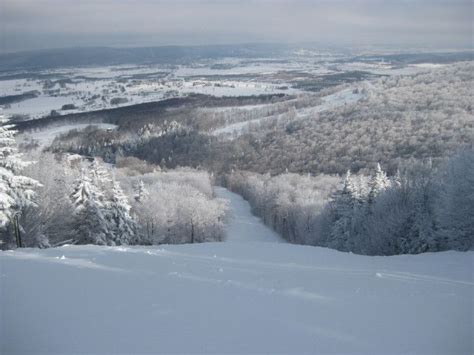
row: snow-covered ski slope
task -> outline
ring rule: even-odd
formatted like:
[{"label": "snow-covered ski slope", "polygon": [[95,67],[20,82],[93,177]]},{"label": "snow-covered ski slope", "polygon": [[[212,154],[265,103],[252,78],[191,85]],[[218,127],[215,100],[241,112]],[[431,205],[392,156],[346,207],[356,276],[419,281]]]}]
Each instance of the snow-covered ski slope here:
[{"label": "snow-covered ski slope", "polygon": [[284,242],[284,240],[275,232],[263,224],[260,218],[253,215],[252,216],[250,204],[239,195],[234,193],[222,187],[216,187],[215,192],[218,197],[229,201],[229,206],[232,212],[226,228],[226,242]]},{"label": "snow-covered ski slope", "polygon": [[[27,249],[0,253],[0,354],[67,354],[206,353],[267,354],[364,353],[471,354],[473,350],[473,272],[474,252],[449,252],[387,257],[367,257],[321,248],[269,242],[273,237],[250,213],[244,201],[219,188],[218,195],[229,199],[236,216],[229,223],[228,240],[236,242],[139,247],[67,246],[43,250]],[[251,241],[250,234],[269,233],[259,241]],[[237,236],[238,232],[249,236]]]},{"label": "snow-covered ski slope", "polygon": [[[312,117],[316,114],[325,111],[335,109],[342,106],[355,103],[363,98],[363,94],[353,92],[354,88],[347,88],[335,93],[322,97],[322,103],[312,107],[303,108],[296,111],[296,119],[307,119]],[[243,133],[253,125],[258,125],[264,122],[268,122],[272,120],[276,120],[280,115],[270,115],[246,121],[233,123],[217,129],[213,130],[211,134],[218,136],[223,134],[226,135],[237,136]],[[372,84],[368,81],[364,81],[364,86],[368,87]]]}]

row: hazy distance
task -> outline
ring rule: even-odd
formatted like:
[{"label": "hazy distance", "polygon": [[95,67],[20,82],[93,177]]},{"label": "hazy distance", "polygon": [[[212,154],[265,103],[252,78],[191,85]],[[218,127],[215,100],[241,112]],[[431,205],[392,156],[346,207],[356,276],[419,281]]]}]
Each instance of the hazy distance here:
[{"label": "hazy distance", "polygon": [[398,47],[453,48],[472,48],[473,3],[469,0],[313,0],[229,0],[225,1],[209,0],[80,0],[0,0],[0,52],[47,48],[90,46],[144,46],[280,42],[285,43],[312,42],[337,46],[356,46],[378,45]]}]

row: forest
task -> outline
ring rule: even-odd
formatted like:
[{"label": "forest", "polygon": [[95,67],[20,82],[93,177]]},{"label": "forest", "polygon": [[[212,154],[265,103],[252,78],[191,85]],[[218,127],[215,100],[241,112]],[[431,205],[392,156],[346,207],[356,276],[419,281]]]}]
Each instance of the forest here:
[{"label": "forest", "polygon": [[[187,106],[164,110],[163,114],[125,121],[127,114],[121,114],[121,120],[105,120],[120,125],[116,132],[77,133],[59,137],[53,145],[52,150],[100,156],[106,161],[113,163],[116,155],[134,156],[165,168],[181,166],[201,167],[219,174],[239,169],[275,175],[286,172],[320,174],[344,174],[349,169],[354,172],[367,172],[380,162],[390,175],[395,173],[399,165],[414,159],[431,159],[437,164],[461,148],[471,146],[474,139],[474,125],[472,117],[473,62],[446,65],[438,70],[409,75],[385,77],[369,82],[362,82],[353,89],[360,98],[356,102],[331,105],[325,110],[320,109],[322,101],[328,95],[347,89],[347,85],[327,89],[315,95],[302,94],[296,97],[275,97],[270,100],[258,99],[259,105],[252,106],[248,99],[242,102],[243,108],[216,107],[216,102],[196,108]],[[232,133],[218,134],[235,123],[246,126]],[[227,105],[230,99],[222,99]]]}]

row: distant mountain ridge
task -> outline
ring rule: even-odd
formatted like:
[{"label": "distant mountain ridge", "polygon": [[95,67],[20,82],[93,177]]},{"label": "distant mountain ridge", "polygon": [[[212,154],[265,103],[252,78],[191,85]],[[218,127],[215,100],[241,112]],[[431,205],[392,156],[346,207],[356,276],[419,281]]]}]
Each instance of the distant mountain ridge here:
[{"label": "distant mountain ridge", "polygon": [[[215,45],[183,46],[135,47],[124,48],[112,47],[82,47],[38,50],[0,54],[0,73],[18,70],[40,70],[64,67],[73,67],[135,64],[133,65],[160,64],[188,64],[194,61],[205,59],[234,58],[275,58],[294,55],[296,51],[305,48],[318,51],[328,49],[314,45],[280,44],[261,44]],[[346,60],[357,60],[367,62],[382,60],[399,64],[411,64],[427,62],[434,63],[449,63],[459,61],[469,61],[474,59],[474,51],[436,52],[409,52],[377,55],[373,54],[351,55],[349,49],[340,49],[339,52],[344,52],[347,56]]]}]

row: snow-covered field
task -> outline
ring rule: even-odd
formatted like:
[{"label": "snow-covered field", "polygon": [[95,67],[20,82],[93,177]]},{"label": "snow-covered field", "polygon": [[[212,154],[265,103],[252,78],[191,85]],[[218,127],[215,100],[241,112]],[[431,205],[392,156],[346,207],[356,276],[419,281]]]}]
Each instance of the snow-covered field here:
[{"label": "snow-covered field", "polygon": [[[21,71],[19,79],[0,78],[0,97],[21,94],[34,91],[38,96],[4,106],[4,112],[9,115],[26,115],[33,119],[49,115],[53,110],[60,114],[91,111],[131,105],[162,100],[168,98],[185,96],[191,94],[204,94],[218,97],[227,96],[246,96],[268,94],[297,94],[303,91],[295,88],[294,84],[309,77],[321,77],[328,74],[339,74],[351,71],[360,71],[380,75],[414,74],[423,71],[432,70],[443,65],[428,63],[395,67],[389,62],[376,62],[372,63],[343,61],[334,63],[337,57],[316,54],[306,57],[301,55],[285,58],[277,62],[258,58],[225,58],[221,60],[205,60],[187,65],[141,65],[89,67],[47,70],[26,74]],[[62,109],[64,105],[69,105],[68,109]]]},{"label": "snow-covered field", "polygon": [[[27,115],[31,118],[39,118],[50,114],[53,109],[61,114],[84,112],[162,100],[168,98],[185,96],[189,94],[204,94],[218,97],[227,96],[245,96],[280,93],[293,93],[299,91],[290,88],[280,89],[281,83],[259,80],[257,75],[278,73],[278,71],[298,68],[300,64],[291,62],[284,64],[247,64],[233,63],[234,67],[227,69],[211,69],[212,64],[230,64],[225,61],[217,63],[213,62],[184,66],[155,65],[145,66],[134,65],[126,66],[112,66],[66,69],[47,70],[40,72],[44,77],[37,79],[18,79],[0,80],[0,96],[16,95],[37,90],[37,97],[4,106],[4,113],[10,115]],[[75,106],[67,110],[62,110],[62,106],[70,104]],[[251,79],[244,75],[255,75]]]},{"label": "snow-covered field", "polygon": [[[32,353],[36,354],[175,353],[244,353],[287,354],[310,353],[374,353],[472,354],[473,348],[473,272],[474,252],[453,252],[385,257],[359,256],[327,249],[270,242],[279,240],[250,213],[250,209],[243,200],[227,191],[218,188],[218,196],[229,199],[235,218],[229,222],[228,240],[235,243],[218,243],[131,247],[67,246],[43,250],[27,249],[0,253],[0,341],[2,354]],[[253,236],[263,236],[263,240],[254,241]]]},{"label": "snow-covered field", "polygon": [[27,138],[36,140],[40,146],[45,147],[50,145],[56,137],[60,135],[68,132],[72,130],[82,130],[91,125],[100,129],[105,130],[112,130],[117,128],[117,126],[113,124],[101,123],[92,124],[86,123],[88,124],[66,124],[59,126],[46,127],[46,128],[32,132],[19,136],[19,140]]}]

